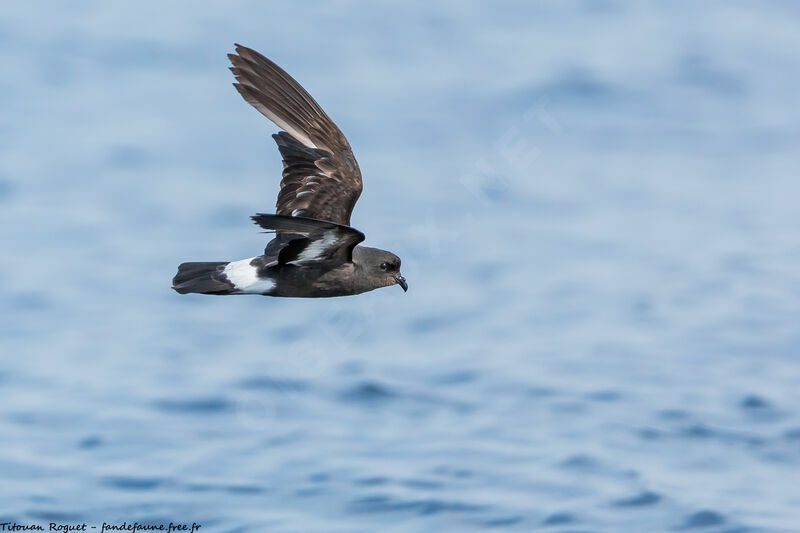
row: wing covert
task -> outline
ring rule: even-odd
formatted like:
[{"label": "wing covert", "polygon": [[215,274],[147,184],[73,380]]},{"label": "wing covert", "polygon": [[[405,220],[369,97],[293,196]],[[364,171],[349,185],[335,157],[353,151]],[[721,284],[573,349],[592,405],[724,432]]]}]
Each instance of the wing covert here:
[{"label": "wing covert", "polygon": [[256,224],[265,229],[283,233],[285,239],[278,251],[277,260],[279,264],[294,264],[301,265],[316,262],[322,262],[331,260],[342,263],[352,261],[352,250],[359,243],[363,241],[365,237],[363,233],[351,227],[305,217],[264,214],[260,213],[251,217]]}]

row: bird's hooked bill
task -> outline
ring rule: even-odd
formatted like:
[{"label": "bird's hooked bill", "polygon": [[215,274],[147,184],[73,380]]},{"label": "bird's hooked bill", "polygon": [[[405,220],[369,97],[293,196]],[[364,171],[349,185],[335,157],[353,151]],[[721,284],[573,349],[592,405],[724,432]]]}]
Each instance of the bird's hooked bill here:
[{"label": "bird's hooked bill", "polygon": [[399,284],[403,289],[406,293],[408,289],[408,285],[405,278],[401,275],[399,275],[395,277],[395,278],[396,283]]}]

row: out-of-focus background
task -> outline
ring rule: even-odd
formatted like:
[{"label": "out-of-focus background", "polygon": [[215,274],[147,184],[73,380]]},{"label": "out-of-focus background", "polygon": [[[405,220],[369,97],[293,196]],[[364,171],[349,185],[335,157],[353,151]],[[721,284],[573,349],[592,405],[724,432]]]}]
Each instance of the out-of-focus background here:
[{"label": "out-of-focus background", "polygon": [[[800,208],[799,6],[792,2],[635,2],[631,1],[449,2],[17,2],[0,8],[0,249],[0,522],[199,522],[209,532],[671,531],[800,532]],[[388,288],[353,298],[309,301],[246,297],[179,296],[169,286],[180,261],[241,259],[258,254],[265,242],[248,215],[273,209],[282,168],[269,123],[235,93],[226,57],[236,41],[273,58],[303,84],[345,131],[361,164],[366,188],[352,219],[371,245],[398,252],[411,289]]]}]

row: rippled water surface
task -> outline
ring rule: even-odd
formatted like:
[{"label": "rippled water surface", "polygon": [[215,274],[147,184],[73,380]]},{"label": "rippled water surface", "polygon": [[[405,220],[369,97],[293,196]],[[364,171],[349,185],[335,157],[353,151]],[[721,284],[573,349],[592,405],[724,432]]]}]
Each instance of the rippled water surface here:
[{"label": "rippled water surface", "polygon": [[[523,532],[800,532],[800,208],[799,10],[794,2],[554,2],[225,3],[99,2],[12,4],[0,8],[0,244],[0,523],[199,522],[203,532]],[[270,124],[235,94],[225,56],[235,41],[260,49],[299,79],[347,133],[365,175],[365,191],[352,219],[370,244],[398,252],[411,290],[385,289],[354,298],[310,301],[177,295],[168,288],[177,264],[187,260],[234,260],[256,255],[265,242],[247,216],[273,208],[281,167]]]}]

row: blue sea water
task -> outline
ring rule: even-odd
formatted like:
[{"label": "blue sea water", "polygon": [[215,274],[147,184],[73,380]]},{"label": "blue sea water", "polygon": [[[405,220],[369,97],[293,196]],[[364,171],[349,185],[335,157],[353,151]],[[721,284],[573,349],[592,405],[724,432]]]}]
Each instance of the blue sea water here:
[{"label": "blue sea water", "polygon": [[[447,1],[336,2],[38,2],[5,4],[0,10],[0,249],[0,523],[200,523],[202,532],[692,532],[800,532],[800,73],[800,10],[795,2]],[[370,244],[399,253],[411,290],[384,289],[353,298],[324,300],[180,296],[169,289],[178,262],[193,260],[236,260],[257,255],[266,241],[247,217],[273,208],[281,167],[270,124],[235,93],[225,56],[238,41],[273,58],[309,89],[347,135],[361,164],[366,188],[352,219]]]}]

